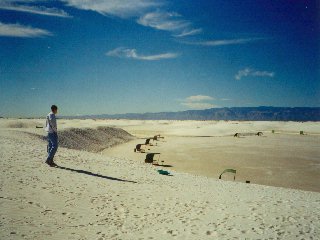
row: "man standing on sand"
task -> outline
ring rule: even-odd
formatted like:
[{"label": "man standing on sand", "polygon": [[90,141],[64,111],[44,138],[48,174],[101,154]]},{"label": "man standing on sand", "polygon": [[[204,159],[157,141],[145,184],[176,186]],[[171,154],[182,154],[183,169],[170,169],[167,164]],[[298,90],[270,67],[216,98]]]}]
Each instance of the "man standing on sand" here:
[{"label": "man standing on sand", "polygon": [[48,140],[48,144],[47,149],[48,156],[46,162],[48,165],[52,167],[57,165],[53,162],[53,159],[58,147],[58,141],[57,128],[57,124],[55,115],[57,114],[58,109],[56,105],[52,105],[51,108],[51,112],[47,115],[46,120],[46,127],[45,129],[48,133],[48,137],[47,135]]}]

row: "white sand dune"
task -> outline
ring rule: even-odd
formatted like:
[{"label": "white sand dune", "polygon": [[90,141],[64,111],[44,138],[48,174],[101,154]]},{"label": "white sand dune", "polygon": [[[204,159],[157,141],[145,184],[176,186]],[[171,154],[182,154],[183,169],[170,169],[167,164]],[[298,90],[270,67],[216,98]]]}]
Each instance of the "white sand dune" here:
[{"label": "white sand dune", "polygon": [[[64,148],[59,149],[56,158],[59,168],[51,168],[44,164],[46,143],[40,139],[26,133],[43,133],[42,129],[36,129],[33,125],[44,121],[35,119],[31,128],[28,124],[18,128],[8,127],[8,120],[0,120],[0,164],[2,172],[1,176],[0,211],[0,239],[317,239],[320,234],[320,193],[218,180],[169,170],[173,176],[159,175],[156,170],[163,168],[148,165],[134,159],[110,157],[102,154]],[[148,134],[160,131],[164,133],[174,130],[183,135],[186,131],[179,132],[178,125],[186,123],[163,124],[163,128],[158,127],[160,123],[145,123],[145,130],[140,126],[141,122],[124,121],[117,125],[115,121],[107,122],[88,120],[76,122],[69,121],[60,122],[60,128],[76,127],[121,126],[127,130],[131,127],[131,133]],[[291,132],[293,127],[286,127],[285,131]],[[307,131],[316,130],[313,126]],[[192,124],[186,126],[193,130]]]},{"label": "white sand dune", "polygon": [[[132,135],[123,130],[118,128],[104,127],[97,127],[96,129],[88,128],[73,128],[69,129],[59,132],[59,146],[62,147],[92,152],[99,152],[103,150],[129,141],[135,139]],[[46,137],[41,136],[41,140],[42,139],[46,140]]]}]

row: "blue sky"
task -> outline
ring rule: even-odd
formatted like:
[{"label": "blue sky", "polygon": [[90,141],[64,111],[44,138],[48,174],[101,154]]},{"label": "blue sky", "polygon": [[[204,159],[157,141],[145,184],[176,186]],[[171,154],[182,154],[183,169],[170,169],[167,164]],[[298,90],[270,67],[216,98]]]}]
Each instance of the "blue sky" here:
[{"label": "blue sky", "polygon": [[58,105],[61,115],[72,115],[113,113],[175,111],[220,107],[267,106],[309,107],[320,106],[320,30],[319,1],[257,0],[192,0],[188,1],[150,0],[63,0],[59,1],[31,0],[0,0],[0,116],[15,117],[35,117],[45,115],[52,104]]}]

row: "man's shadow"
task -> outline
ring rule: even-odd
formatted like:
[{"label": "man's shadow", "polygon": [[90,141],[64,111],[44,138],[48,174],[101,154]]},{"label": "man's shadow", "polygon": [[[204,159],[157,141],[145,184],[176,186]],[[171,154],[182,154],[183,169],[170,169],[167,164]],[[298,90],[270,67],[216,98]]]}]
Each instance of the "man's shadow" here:
[{"label": "man's shadow", "polygon": [[81,170],[69,168],[57,165],[56,164],[55,168],[66,170],[73,172],[81,173],[84,174],[96,177],[112,180],[123,182],[137,183],[138,182],[126,180],[112,177],[102,175],[90,172],[90,171]]}]

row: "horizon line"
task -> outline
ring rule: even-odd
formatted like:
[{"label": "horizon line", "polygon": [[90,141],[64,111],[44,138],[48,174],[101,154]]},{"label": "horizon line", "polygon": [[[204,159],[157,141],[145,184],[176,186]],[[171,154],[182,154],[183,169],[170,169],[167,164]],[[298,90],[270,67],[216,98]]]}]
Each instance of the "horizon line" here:
[{"label": "horizon line", "polygon": [[[294,106],[296,107],[280,106],[282,107],[276,106],[251,106],[249,107],[218,107],[203,109],[192,109],[176,111],[169,111],[149,112],[140,112],[142,113],[136,112],[116,113],[110,113],[112,114],[106,113],[89,114],[65,115],[58,115],[57,118],[69,118],[73,117],[77,118],[82,117],[99,116],[106,115],[110,116],[121,115],[135,114],[140,115],[148,114],[169,113],[178,113],[190,111],[202,111],[214,109],[222,109],[243,108],[292,108],[313,108],[317,109],[318,107],[320,110],[320,106],[316,107],[301,107]],[[40,119],[45,117],[43,116],[10,116],[0,115],[0,119],[3,118],[7,119],[11,118],[26,119],[35,119],[39,118]]]}]

